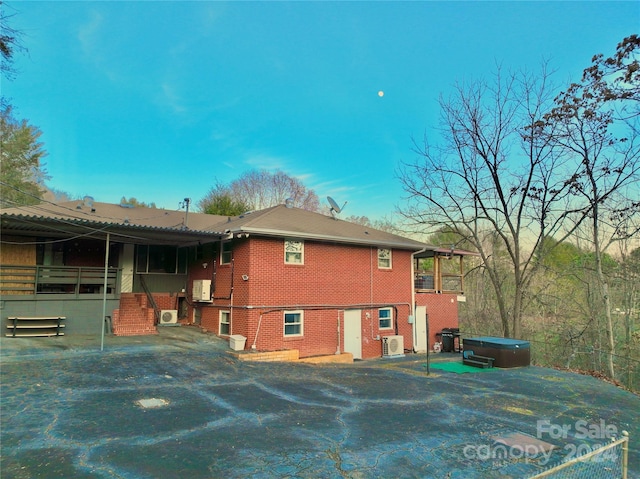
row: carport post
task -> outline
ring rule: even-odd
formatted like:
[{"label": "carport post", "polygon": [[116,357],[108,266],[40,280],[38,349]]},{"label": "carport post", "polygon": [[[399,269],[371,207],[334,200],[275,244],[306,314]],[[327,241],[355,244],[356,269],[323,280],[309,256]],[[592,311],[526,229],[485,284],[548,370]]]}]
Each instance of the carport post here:
[{"label": "carport post", "polygon": [[100,350],[103,351],[104,347],[104,335],[106,311],[106,297],[107,293],[108,271],[109,254],[110,238],[110,233],[107,233],[106,241],[105,264],[104,274],[103,293],[103,304],[101,322],[100,320],[101,328],[101,343]]}]

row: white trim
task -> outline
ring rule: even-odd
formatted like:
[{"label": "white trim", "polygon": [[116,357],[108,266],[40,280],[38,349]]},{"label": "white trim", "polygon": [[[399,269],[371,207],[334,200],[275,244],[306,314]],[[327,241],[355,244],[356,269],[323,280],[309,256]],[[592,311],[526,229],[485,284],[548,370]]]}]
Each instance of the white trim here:
[{"label": "white trim", "polygon": [[[300,265],[304,265],[304,241],[285,238],[284,241],[284,264]],[[289,258],[292,257],[296,258],[299,254],[299,261],[290,261]]]},{"label": "white trim", "polygon": [[[392,269],[392,249],[388,248],[377,248],[377,253],[378,269]],[[388,259],[388,266],[385,266],[381,265],[381,260],[385,261]],[[382,252],[384,255],[384,252],[388,252],[388,258],[380,257]]]},{"label": "white trim", "polygon": [[[231,312],[228,310],[220,310],[219,313],[219,320],[218,335],[221,336],[229,336],[231,333]],[[228,332],[226,333],[222,333],[221,331],[223,323],[228,325]],[[222,322],[223,316],[226,312],[228,322]]]},{"label": "white trim", "polygon": [[[285,338],[294,337],[302,337],[304,334],[304,310],[290,310],[288,311],[283,311],[283,335]],[[300,328],[300,332],[295,334],[286,334],[286,326],[289,325],[298,325],[298,323]],[[293,323],[285,323],[285,317],[289,314],[299,314],[299,322]]]},{"label": "white trim", "polygon": [[[389,307],[384,307],[386,308],[379,308],[378,311],[378,329],[381,330],[392,330],[394,327],[394,325],[393,308]],[[381,327],[380,324],[381,319],[385,320],[389,319],[389,326],[387,327]],[[383,311],[389,311],[389,317],[387,318],[381,318],[380,316],[380,312]]]}]

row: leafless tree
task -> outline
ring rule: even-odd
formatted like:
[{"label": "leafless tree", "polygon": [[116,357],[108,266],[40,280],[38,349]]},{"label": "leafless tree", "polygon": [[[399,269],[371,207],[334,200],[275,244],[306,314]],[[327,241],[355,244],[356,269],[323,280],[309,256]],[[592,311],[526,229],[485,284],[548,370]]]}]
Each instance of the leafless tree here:
[{"label": "leafless tree", "polygon": [[0,1],[0,52],[1,56],[0,63],[0,70],[2,75],[8,80],[14,79],[16,75],[16,71],[13,65],[14,53],[26,51],[21,42],[21,32],[14,29],[9,25],[9,20],[13,15],[7,14],[5,2]]},{"label": "leafless tree", "polygon": [[[312,189],[308,189],[299,179],[290,176],[280,170],[273,172],[265,170],[250,170],[228,185],[217,183],[207,196],[198,202],[198,206],[201,211],[209,211],[212,205],[222,204],[243,205],[244,211],[262,209],[281,204],[285,204],[287,200],[291,198],[293,206],[312,211],[320,211],[320,205],[318,196]],[[221,213],[216,211],[216,214],[227,214]]]},{"label": "leafless tree", "polygon": [[456,233],[480,253],[487,276],[495,293],[503,334],[508,337],[520,337],[522,316],[528,288],[538,268],[538,253],[547,238],[555,236],[561,242],[570,232],[563,230],[564,219],[575,214],[566,180],[568,166],[545,134],[544,113],[550,108],[552,98],[547,69],[543,66],[540,76],[524,72],[505,75],[498,69],[493,84],[479,80],[468,84],[458,85],[450,98],[440,98],[441,115],[440,142],[432,147],[426,134],[422,144],[413,141],[418,159],[401,167],[399,176],[406,194],[407,205],[399,210],[401,214],[417,228],[447,229]]}]

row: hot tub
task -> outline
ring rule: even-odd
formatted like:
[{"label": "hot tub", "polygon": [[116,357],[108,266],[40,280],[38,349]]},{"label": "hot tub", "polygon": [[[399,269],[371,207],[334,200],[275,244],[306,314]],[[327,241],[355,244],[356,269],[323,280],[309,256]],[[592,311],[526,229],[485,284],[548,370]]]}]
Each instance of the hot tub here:
[{"label": "hot tub", "polygon": [[464,351],[472,351],[474,355],[494,358],[493,366],[501,368],[508,368],[525,366],[529,366],[530,362],[530,345],[528,341],[507,338],[489,337],[478,337],[474,338],[468,338],[463,340],[463,347]]}]

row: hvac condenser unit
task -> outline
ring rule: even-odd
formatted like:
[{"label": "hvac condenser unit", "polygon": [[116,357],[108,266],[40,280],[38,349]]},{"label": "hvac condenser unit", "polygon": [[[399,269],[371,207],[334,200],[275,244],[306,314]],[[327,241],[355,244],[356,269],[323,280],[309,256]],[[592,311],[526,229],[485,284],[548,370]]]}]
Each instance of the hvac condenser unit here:
[{"label": "hvac condenser unit", "polygon": [[193,301],[198,302],[211,302],[211,280],[194,280],[193,283],[192,293]]},{"label": "hvac condenser unit", "polygon": [[177,324],[177,310],[161,310],[160,317],[160,323],[158,324],[165,325]]},{"label": "hvac condenser unit", "polygon": [[397,335],[387,336],[382,338],[383,357],[399,357],[404,356],[404,345],[403,336]]}]

